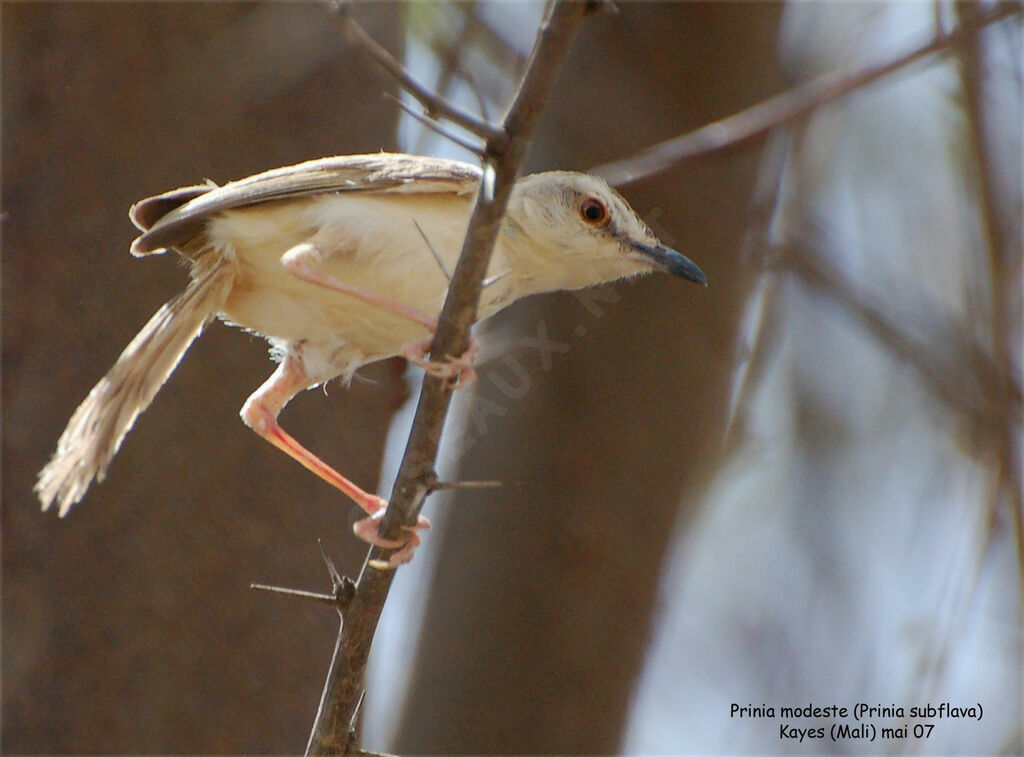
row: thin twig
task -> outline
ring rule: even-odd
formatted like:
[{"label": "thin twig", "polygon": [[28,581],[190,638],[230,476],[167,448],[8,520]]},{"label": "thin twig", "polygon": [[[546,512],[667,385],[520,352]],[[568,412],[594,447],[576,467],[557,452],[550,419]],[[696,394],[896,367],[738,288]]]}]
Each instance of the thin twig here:
[{"label": "thin twig", "polygon": [[254,590],[277,594],[299,599],[312,601],[338,607],[338,599],[334,595],[312,592],[311,591],[270,585],[253,583],[249,587]]},{"label": "thin twig", "polygon": [[[476,86],[475,82],[464,68],[464,58],[461,54],[461,49],[475,49],[479,44],[474,23],[477,0],[449,5],[444,7],[446,26],[453,27],[452,20],[458,14],[462,16],[462,27],[457,29],[449,28],[446,35],[432,35],[429,41],[430,48],[441,64],[435,89],[440,94],[447,96],[457,78],[461,78],[470,89],[477,101],[477,112],[482,119],[489,120],[486,106],[481,93]],[[455,38],[459,38],[459,44],[453,43]],[[422,138],[416,145],[423,146]]]},{"label": "thin twig", "polygon": [[[431,351],[432,355],[461,355],[467,350],[470,327],[474,321],[483,282],[513,184],[528,143],[571,42],[583,21],[605,4],[596,2],[556,2],[550,6],[538,33],[526,72],[501,129],[487,125],[484,173],[457,266],[454,271]],[[347,749],[356,706],[361,694],[370,645],[395,572],[369,568],[369,561],[387,558],[389,551],[372,547],[358,579],[355,592],[339,637],[306,754],[338,753]],[[415,523],[424,500],[437,480],[434,467],[451,398],[451,382],[427,375],[424,381],[410,436],[390,501],[378,533],[385,539],[399,539],[404,525]],[[478,126],[469,130],[482,135]]]},{"label": "thin twig", "polygon": [[434,487],[434,491],[453,490],[485,489],[490,488],[501,488],[507,485],[504,482],[496,480],[482,480],[478,481],[450,481],[452,482],[441,481],[437,482]]},{"label": "thin twig", "polygon": [[794,272],[806,283],[822,292],[846,310],[868,329],[877,339],[918,371],[927,387],[947,405],[988,429],[1001,425],[1004,412],[1019,419],[1022,407],[1021,387],[1009,383],[1004,394],[997,392],[1001,375],[991,359],[972,341],[964,338],[960,329],[922,302],[917,309],[930,317],[923,316],[914,329],[927,335],[923,338],[914,337],[891,318],[883,306],[849,281],[817,251],[822,245],[817,241],[813,246],[793,244],[780,251],[777,264]]},{"label": "thin twig", "polygon": [[500,281],[510,274],[510,271],[507,270],[503,272],[495,275],[486,279],[482,282],[482,288],[485,289]]},{"label": "thin twig", "polygon": [[337,568],[333,560],[328,553],[322,539],[318,538],[317,543],[321,555],[332,581],[332,586],[337,587],[344,580]]},{"label": "thin twig", "polygon": [[355,590],[354,582],[342,575],[337,569],[332,559],[327,552],[322,540],[318,539],[319,548],[332,583],[332,594],[326,594],[305,590],[255,583],[250,585],[251,589],[332,605],[344,617]]},{"label": "thin twig", "polygon": [[413,222],[415,227],[428,248],[437,264],[448,282],[450,283],[452,277],[442,258],[435,248],[418,222],[414,218]]},{"label": "thin twig", "polygon": [[765,137],[775,128],[808,115],[816,109],[927,56],[946,51],[952,46],[968,38],[982,28],[1023,12],[1019,4],[1004,4],[977,14],[961,23],[950,32],[938,31],[932,39],[884,63],[853,66],[819,76],[801,85],[730,116],[646,149],[633,156],[590,169],[591,173],[601,176],[613,185],[620,186],[668,170],[684,160],[747,146]]},{"label": "thin twig", "polygon": [[444,98],[422,86],[406,70],[386,49],[374,40],[350,14],[345,0],[340,0],[332,4],[343,17],[345,30],[351,42],[361,48],[379,65],[407,92],[423,105],[426,115],[433,119],[443,118],[453,122],[486,141],[500,136],[501,132],[497,127],[468,113]]},{"label": "thin twig", "polygon": [[417,112],[406,103],[389,93],[384,93],[386,98],[394,101],[407,114],[429,129],[479,158],[483,158],[481,148],[471,142],[460,137],[450,130],[443,127],[440,123],[426,115]]}]

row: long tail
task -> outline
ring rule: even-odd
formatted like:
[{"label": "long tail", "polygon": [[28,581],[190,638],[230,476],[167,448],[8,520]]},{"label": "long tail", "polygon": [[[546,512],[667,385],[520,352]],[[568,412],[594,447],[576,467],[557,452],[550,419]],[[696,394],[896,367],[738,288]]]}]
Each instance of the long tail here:
[{"label": "long tail", "polygon": [[222,307],[230,291],[234,273],[230,264],[220,260],[196,275],[184,292],[161,307],[122,353],[116,363],[91,391],[75,412],[60,438],[53,458],[40,473],[35,488],[45,511],[56,503],[61,517],[83,497],[94,479],[102,482],[108,466],[139,414],[148,407],[155,395],[171,374],[193,341]]}]

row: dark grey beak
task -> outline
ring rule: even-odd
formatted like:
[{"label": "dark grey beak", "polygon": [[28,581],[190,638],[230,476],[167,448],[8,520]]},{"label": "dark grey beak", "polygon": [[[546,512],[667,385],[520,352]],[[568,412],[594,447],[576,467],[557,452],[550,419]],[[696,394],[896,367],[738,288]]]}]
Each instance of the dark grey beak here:
[{"label": "dark grey beak", "polygon": [[664,271],[700,284],[707,287],[707,278],[696,264],[680,253],[666,246],[660,244],[655,246],[632,242],[627,243],[643,258],[653,263]]}]

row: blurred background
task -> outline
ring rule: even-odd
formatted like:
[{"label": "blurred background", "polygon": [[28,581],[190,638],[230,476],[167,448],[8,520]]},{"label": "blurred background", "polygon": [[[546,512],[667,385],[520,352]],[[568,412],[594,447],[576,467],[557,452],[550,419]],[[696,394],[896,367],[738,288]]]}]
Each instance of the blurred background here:
[{"label": "blurred background", "polygon": [[[707,290],[663,277],[525,300],[478,328],[484,346],[478,383],[457,398],[439,463],[444,478],[503,480],[504,488],[432,497],[425,511],[438,525],[410,567],[400,570],[374,647],[364,719],[364,747],[410,753],[1021,752],[1021,217],[1022,51],[1020,18],[999,24],[949,56],[926,59],[781,129],[753,148],[701,156],[619,188],[660,237],[695,260],[711,280]],[[105,480],[65,519],[39,512],[31,488],[72,411],[152,313],[186,281],[177,260],[132,260],[127,209],[137,199],[206,178],[221,182],[322,155],[397,150],[473,159],[422,128],[381,95],[394,86],[345,41],[338,19],[321,3],[3,3],[3,751],[26,753],[296,753],[306,744],[338,628],[333,610],[250,591],[252,581],[327,591],[318,537],[345,573],[357,573],[366,549],[349,534],[357,509],[246,429],[236,412],[272,369],[263,340],[217,323],[206,331],[130,435]],[[983,6],[931,3],[695,3],[631,4],[588,22],[576,40],[527,158],[526,170],[589,169],[716,120],[828,70],[889,60]],[[543,8],[539,2],[355,4],[353,14],[427,85],[499,119],[524,68]],[[364,369],[348,389],[334,384],[296,398],[281,417],[285,428],[364,487],[389,493],[422,374],[396,359]],[[928,742],[793,744],[779,739],[778,719],[730,719],[730,705],[923,705],[984,705],[982,721],[941,720]]]}]

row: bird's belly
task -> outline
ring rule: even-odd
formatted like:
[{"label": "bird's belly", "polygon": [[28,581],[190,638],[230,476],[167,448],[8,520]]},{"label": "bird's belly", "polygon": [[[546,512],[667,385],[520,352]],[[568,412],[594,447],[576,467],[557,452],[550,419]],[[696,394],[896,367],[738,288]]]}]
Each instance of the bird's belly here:
[{"label": "bird's belly", "polygon": [[354,360],[360,365],[397,354],[405,344],[427,335],[427,331],[417,324],[341,293],[296,280],[281,282],[271,288],[259,273],[246,277],[230,294],[220,315],[229,322],[262,335],[276,343],[307,343],[310,349],[315,349],[341,373],[349,370]]},{"label": "bird's belly", "polygon": [[[295,213],[296,203],[285,203],[275,208],[261,208],[258,215],[248,210],[235,210],[218,217],[207,230],[211,243],[236,264],[237,279],[220,315],[230,322],[269,338],[273,343],[305,342],[341,374],[369,362],[397,354],[405,344],[429,335],[423,326],[352,296],[297,278],[282,265],[281,256],[295,245],[312,240],[325,254],[318,270],[345,283],[436,316],[441,309],[449,280],[430,247],[450,266],[458,254],[462,230],[456,227],[453,234],[427,212],[418,212],[414,218],[400,213],[375,214],[383,220],[377,229],[363,222],[331,225],[322,222],[323,209],[308,202],[303,213]],[[417,223],[432,242],[429,248],[417,228]],[[344,209],[351,213],[353,204],[349,202]]]}]

